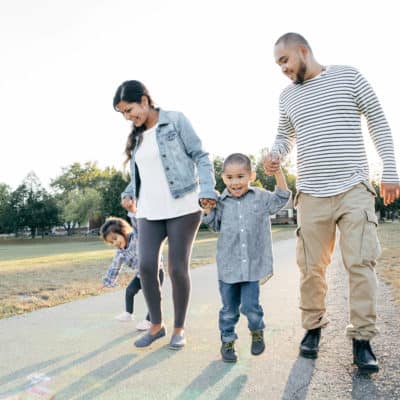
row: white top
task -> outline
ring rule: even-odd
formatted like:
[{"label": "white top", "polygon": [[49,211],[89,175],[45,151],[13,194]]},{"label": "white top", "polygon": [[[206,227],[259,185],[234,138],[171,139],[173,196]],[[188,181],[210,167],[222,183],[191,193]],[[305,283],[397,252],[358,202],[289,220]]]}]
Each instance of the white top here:
[{"label": "white top", "polygon": [[174,218],[184,215],[193,213],[200,210],[198,202],[198,193],[194,191],[176,199],[172,197],[162,163],[158,145],[156,138],[156,129],[158,124],[143,133],[143,139],[135,155],[135,159],[138,169],[141,181],[138,201],[136,218],[145,218],[151,220],[158,220]]}]

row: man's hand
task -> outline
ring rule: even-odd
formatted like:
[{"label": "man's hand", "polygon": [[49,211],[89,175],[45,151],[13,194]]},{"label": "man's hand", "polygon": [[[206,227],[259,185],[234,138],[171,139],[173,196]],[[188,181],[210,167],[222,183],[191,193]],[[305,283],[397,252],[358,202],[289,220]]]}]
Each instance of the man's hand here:
[{"label": "man's hand", "polygon": [[380,195],[383,199],[384,205],[386,206],[393,202],[400,197],[400,184],[396,183],[387,183],[381,182],[380,189]]},{"label": "man's hand", "polygon": [[273,153],[269,152],[263,160],[264,170],[266,174],[271,176],[274,175],[280,170],[281,166],[281,162],[279,154],[278,154],[274,152]]},{"label": "man's hand", "polygon": [[125,209],[130,212],[136,213],[137,212],[136,201],[131,198],[130,196],[127,196],[123,198],[121,202],[121,206]]}]

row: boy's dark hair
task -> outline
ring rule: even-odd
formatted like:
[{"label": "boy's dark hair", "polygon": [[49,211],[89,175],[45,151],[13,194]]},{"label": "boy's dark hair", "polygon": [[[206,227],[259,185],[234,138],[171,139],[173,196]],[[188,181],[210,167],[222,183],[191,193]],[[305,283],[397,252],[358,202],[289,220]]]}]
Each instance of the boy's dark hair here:
[{"label": "boy's dark hair", "polygon": [[233,164],[239,164],[243,165],[250,173],[252,171],[252,167],[250,158],[247,156],[241,153],[234,153],[230,155],[224,160],[223,167],[223,172],[224,172],[227,166]]},{"label": "boy's dark hair", "polygon": [[132,231],[131,225],[125,220],[121,218],[111,216],[107,218],[103,225],[100,228],[100,235],[103,240],[111,233],[115,233],[124,236],[126,240]]}]

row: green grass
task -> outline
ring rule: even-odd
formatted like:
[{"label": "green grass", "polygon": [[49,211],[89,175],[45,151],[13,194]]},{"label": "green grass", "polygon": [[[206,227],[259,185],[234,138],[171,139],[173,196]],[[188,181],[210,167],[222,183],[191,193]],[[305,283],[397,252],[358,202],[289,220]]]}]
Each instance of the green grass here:
[{"label": "green grass", "polygon": [[[111,262],[115,249],[107,245],[98,237],[86,237],[84,238],[58,238],[7,240],[0,241],[0,318],[6,317],[27,312],[44,307],[49,307],[62,303],[89,296],[101,294],[101,279]],[[217,234],[207,231],[199,231],[193,246],[191,268],[197,267],[215,262]],[[294,228],[287,226],[283,227],[273,226],[273,236],[276,241],[294,237]],[[125,273],[121,273],[119,279],[121,287],[125,287],[131,278],[130,269],[126,268]],[[163,250],[165,262],[167,264],[168,243]]]}]

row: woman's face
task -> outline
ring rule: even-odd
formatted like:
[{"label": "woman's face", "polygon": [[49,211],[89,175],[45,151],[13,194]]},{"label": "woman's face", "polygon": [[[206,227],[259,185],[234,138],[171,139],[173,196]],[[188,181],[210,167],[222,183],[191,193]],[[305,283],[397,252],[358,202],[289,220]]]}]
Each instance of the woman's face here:
[{"label": "woman's face", "polygon": [[149,107],[147,98],[143,95],[141,103],[129,103],[125,101],[120,101],[117,105],[117,110],[122,113],[125,118],[133,123],[136,127],[140,127],[145,124],[148,118],[150,108]]}]

